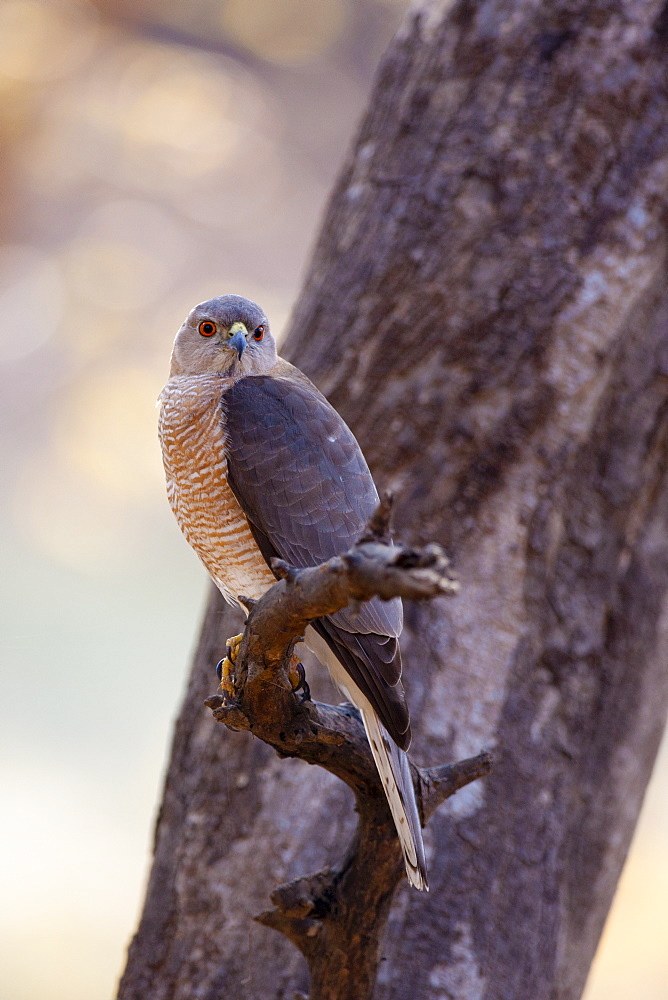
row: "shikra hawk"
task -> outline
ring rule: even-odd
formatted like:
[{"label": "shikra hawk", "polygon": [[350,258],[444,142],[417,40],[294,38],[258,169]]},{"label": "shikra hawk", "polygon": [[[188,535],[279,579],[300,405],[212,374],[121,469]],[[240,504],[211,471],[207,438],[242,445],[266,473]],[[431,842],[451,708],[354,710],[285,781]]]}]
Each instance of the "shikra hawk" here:
[{"label": "shikra hawk", "polygon": [[[315,565],[349,549],[364,529],[379,497],[359,444],[341,417],[301,371],[278,357],[266,316],[256,304],[236,295],[224,295],[195,306],[178,332],[173,349],[169,379],[162,392],[159,428],[169,501],[182,530],[228,603],[238,604],[238,594],[257,599],[276,581],[268,562],[275,555],[299,568]],[[372,599],[353,614],[348,608],[314,621],[307,629],[305,640],[349,700],[359,708],[403,850],[408,878],[417,889],[428,889],[421,828],[406,751],[410,742],[409,716],[401,680],[401,659],[398,641],[402,628],[402,601]]]}]

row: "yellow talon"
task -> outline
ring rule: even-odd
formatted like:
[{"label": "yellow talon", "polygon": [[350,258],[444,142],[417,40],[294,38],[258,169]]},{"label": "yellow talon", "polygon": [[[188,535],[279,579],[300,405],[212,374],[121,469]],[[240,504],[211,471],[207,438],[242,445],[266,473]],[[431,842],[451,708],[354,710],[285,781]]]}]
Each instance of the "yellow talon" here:
[{"label": "yellow talon", "polygon": [[[243,637],[243,633],[227,639],[226,648],[226,656],[220,660],[217,666],[217,671],[220,682],[220,688],[227,701],[235,700],[235,664]],[[310,689],[306,680],[304,668],[298,657],[293,654],[290,661],[288,672],[288,679],[295,694],[302,691],[302,701],[310,700]]]},{"label": "yellow talon", "polygon": [[227,656],[218,663],[218,669],[220,680],[220,688],[227,701],[234,701],[234,666],[231,660]]},{"label": "yellow talon", "polygon": [[305,671],[303,665],[297,656],[293,654],[291,658],[288,670],[288,679],[294,693],[303,692],[302,701],[311,700],[310,695],[310,689],[306,680]]},{"label": "yellow talon", "polygon": [[[303,668],[300,661],[297,656],[293,654],[291,657],[288,672],[288,679],[293,690],[297,689],[299,686],[303,677]],[[302,670],[300,671],[300,666]]]},{"label": "yellow talon", "polygon": [[233,665],[235,663],[241,643],[243,639],[243,632],[228,639],[226,643],[226,658],[230,660]]},{"label": "yellow talon", "polygon": [[218,673],[220,680],[221,691],[228,701],[234,700],[235,694],[235,675],[234,666],[243,637],[243,633],[228,639],[226,645],[226,656],[218,663]]}]

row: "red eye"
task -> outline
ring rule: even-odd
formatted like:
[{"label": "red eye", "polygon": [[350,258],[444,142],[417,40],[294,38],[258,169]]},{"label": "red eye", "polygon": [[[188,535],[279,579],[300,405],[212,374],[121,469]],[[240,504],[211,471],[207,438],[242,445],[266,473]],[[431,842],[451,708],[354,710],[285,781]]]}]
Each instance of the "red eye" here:
[{"label": "red eye", "polygon": [[264,325],[260,325],[254,330],[253,335],[253,339],[256,341],[262,341],[265,331]]},{"label": "red eye", "polygon": [[217,328],[215,323],[209,320],[205,320],[200,323],[198,328],[201,335],[205,337],[209,337],[213,336],[216,332]]}]

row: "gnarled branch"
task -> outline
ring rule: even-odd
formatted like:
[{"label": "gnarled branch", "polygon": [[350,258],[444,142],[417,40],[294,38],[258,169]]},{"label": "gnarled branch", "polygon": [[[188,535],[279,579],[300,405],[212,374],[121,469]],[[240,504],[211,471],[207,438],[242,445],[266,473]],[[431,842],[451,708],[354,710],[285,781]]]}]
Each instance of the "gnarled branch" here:
[{"label": "gnarled branch", "polygon": [[[458,591],[445,554],[436,544],[417,549],[388,543],[389,503],[384,499],[357,544],[351,550],[316,567],[298,570],[277,559],[272,566],[281,579],[257,602],[241,598],[250,610],[236,660],[233,697],[214,696],[206,701],[217,720],[236,730],[249,730],[284,756],[296,757],[329,770],[348,784],[356,795],[358,826],[345,855],[336,867],[278,886],[270,896],[275,907],[255,917],[264,925],[280,931],[301,950],[311,967],[311,1000],[362,1000],[372,994],[379,954],[379,946],[394,891],[404,872],[400,847],[359,714],[351,705],[332,706],[297,699],[288,677],[292,650],[312,620],[374,597],[426,599]],[[410,764],[423,824],[443,800],[462,786],[490,772],[491,756],[484,752],[471,759],[424,770]]]}]

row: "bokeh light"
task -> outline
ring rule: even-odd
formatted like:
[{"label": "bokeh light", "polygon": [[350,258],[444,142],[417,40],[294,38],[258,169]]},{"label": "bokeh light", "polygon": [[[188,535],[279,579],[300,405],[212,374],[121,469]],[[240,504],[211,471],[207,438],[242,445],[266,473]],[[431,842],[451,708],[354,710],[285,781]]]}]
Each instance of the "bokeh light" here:
[{"label": "bokeh light", "polygon": [[263,0],[225,0],[222,8],[221,23],[226,33],[257,55],[268,60],[290,65],[307,62],[320,55],[339,38],[344,28],[348,12],[345,0],[273,0],[272,4]]},{"label": "bokeh light", "polygon": [[36,0],[5,0],[0,7],[0,75],[18,82],[31,83],[46,83],[74,72],[88,56],[95,43],[98,19],[95,9],[83,0],[51,0],[48,4]]},{"label": "bokeh light", "polygon": [[2,321],[0,328],[0,363],[24,358],[36,351],[58,330],[62,315],[63,285],[59,269],[54,261],[46,254],[34,247],[6,245],[0,248],[0,314]]}]

